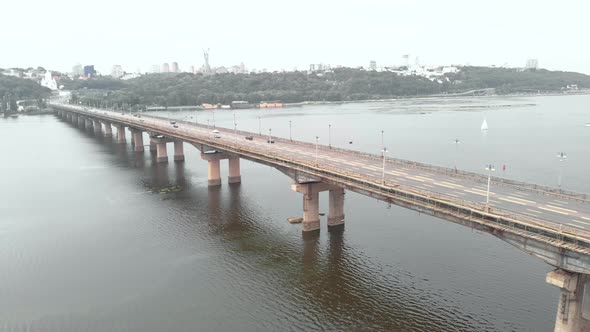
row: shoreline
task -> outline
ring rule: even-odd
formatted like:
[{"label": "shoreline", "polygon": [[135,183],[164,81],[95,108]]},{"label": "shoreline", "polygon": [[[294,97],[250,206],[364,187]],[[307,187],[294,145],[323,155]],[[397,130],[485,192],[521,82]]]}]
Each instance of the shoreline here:
[{"label": "shoreline", "polygon": [[[306,101],[294,103],[284,103],[284,108],[300,107],[310,105],[334,105],[341,104],[362,103],[385,102],[391,102],[403,100],[437,99],[470,97],[469,98],[503,97],[511,98],[516,97],[526,97],[549,96],[560,96],[583,95],[590,95],[590,89],[585,89],[572,92],[521,93],[499,94],[473,95],[465,95],[464,93],[450,94],[439,94],[415,96],[407,96],[391,98],[377,99],[334,101]],[[196,110],[206,110],[199,105],[193,106],[171,106],[166,108],[162,108],[145,110],[150,112],[167,111]],[[255,108],[247,108],[250,109],[257,109]]]}]

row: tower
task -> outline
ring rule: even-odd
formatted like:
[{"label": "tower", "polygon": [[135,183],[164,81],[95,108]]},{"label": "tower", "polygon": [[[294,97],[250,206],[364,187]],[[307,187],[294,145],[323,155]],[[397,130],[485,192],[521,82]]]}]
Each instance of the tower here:
[{"label": "tower", "polygon": [[209,49],[205,50],[203,50],[204,58],[205,62],[204,67],[204,73],[206,74],[210,74],[211,72],[211,68],[209,62]]}]

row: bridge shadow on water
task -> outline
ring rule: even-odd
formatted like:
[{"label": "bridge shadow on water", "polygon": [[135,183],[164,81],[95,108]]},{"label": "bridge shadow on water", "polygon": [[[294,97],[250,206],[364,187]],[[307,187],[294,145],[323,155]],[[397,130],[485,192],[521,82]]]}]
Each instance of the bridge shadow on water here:
[{"label": "bridge shadow on water", "polygon": [[[261,308],[250,314],[260,321],[259,330],[287,330],[416,331],[496,331],[491,322],[461,315],[462,309],[455,303],[449,303],[434,291],[421,289],[411,273],[397,269],[387,272],[347,241],[344,227],[331,231],[302,236],[299,227],[294,231],[272,222],[273,216],[248,195],[250,190],[256,190],[251,186],[236,184],[209,188],[205,177],[187,168],[185,163],[158,164],[149,150],[139,153],[132,151],[129,144],[117,144],[113,138],[106,138],[89,130],[82,130],[83,134],[102,146],[104,152],[113,155],[112,163],[118,167],[131,169],[138,174],[145,189],[157,195],[174,209],[181,212],[181,217],[162,221],[162,231],[180,233],[183,241],[208,241],[220,257],[226,275],[219,276],[220,280],[239,280],[247,275],[255,280],[241,280],[244,284],[242,298],[254,298]],[[262,315],[258,310],[266,310],[272,314]],[[295,208],[300,206],[300,200],[292,202]],[[178,297],[191,296],[187,294],[173,294]]]}]

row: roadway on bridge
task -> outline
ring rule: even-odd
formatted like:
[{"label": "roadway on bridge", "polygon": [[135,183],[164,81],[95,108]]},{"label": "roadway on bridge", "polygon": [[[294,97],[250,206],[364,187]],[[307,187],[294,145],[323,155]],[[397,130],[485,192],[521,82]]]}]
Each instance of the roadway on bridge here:
[{"label": "roadway on bridge", "polygon": [[[252,133],[246,135],[242,132],[237,134],[231,129],[178,122],[174,125],[165,119],[112,112],[100,109],[85,111],[110,118],[115,122],[119,120],[136,123],[138,128],[146,125],[171,131],[184,135],[193,135],[213,141],[219,141],[242,148],[266,152],[307,163],[316,163],[316,147],[311,144],[304,144],[283,139],[268,144],[269,136]],[[527,190],[510,185],[498,185],[492,181],[490,193],[490,207],[538,220],[566,225],[573,228],[590,231],[590,203],[547,194],[539,191]],[[476,203],[485,203],[486,199],[487,184],[467,178],[444,173],[406,166],[388,161],[385,164],[385,184],[389,186],[401,185],[427,194]],[[366,180],[382,181],[383,163],[379,156],[372,157],[321,146],[317,154],[317,165],[323,169],[362,175]],[[252,140],[245,139],[247,135],[252,136]],[[217,129],[218,133],[212,131]]]}]

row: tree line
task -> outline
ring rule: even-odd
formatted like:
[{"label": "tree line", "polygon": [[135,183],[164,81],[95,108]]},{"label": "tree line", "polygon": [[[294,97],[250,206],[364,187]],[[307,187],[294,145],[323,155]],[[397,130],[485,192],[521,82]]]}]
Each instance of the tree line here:
[{"label": "tree line", "polygon": [[28,79],[24,79],[0,74],[0,112],[5,113],[16,112],[18,107],[16,102],[19,100],[36,100],[41,101],[45,98],[49,97],[51,90],[38,84],[35,82]]},{"label": "tree line", "polygon": [[230,73],[210,75],[183,73],[150,74],[126,81],[103,77],[82,81],[61,81],[69,89],[74,90],[73,101],[100,106],[105,104],[138,108],[149,106],[175,106],[198,105],[203,103],[226,104],[239,100],[257,103],[261,101],[278,100],[287,103],[294,103],[308,101],[348,101],[378,99],[464,92],[476,89],[495,88],[497,93],[556,91],[567,85],[576,84],[581,88],[590,88],[590,76],[578,73],[541,70],[520,70],[504,68],[474,67],[461,67],[458,73],[448,73],[433,80],[420,76],[413,75],[405,76],[392,72],[379,72],[348,68],[340,68],[321,73],[289,72],[234,74]]}]

